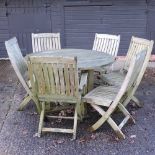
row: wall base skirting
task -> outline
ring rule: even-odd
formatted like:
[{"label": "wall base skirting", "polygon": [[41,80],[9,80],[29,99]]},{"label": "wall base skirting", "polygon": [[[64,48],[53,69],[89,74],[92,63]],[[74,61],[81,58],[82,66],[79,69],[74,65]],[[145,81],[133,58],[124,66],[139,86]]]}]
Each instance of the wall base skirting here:
[{"label": "wall base skirting", "polygon": [[[150,62],[155,62],[155,54],[153,54],[152,56],[151,54]],[[120,60],[125,60],[125,56],[117,56],[117,59]]]}]

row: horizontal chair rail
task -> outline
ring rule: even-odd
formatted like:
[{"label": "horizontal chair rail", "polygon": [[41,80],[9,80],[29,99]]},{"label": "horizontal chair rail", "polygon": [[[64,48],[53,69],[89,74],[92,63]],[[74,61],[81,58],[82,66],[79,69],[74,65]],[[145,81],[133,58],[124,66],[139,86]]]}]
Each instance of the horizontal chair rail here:
[{"label": "horizontal chair rail", "polygon": [[74,117],[70,117],[58,116],[54,116],[46,115],[47,118],[51,118],[60,119],[74,119]]},{"label": "horizontal chair rail", "polygon": [[67,133],[73,133],[75,131],[71,129],[67,129],[53,128],[42,128],[42,132],[54,132]]}]

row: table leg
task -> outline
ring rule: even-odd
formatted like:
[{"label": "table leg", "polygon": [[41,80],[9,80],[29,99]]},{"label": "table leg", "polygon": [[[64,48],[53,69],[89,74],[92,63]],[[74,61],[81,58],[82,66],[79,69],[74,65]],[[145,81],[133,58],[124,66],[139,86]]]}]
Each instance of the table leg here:
[{"label": "table leg", "polygon": [[94,70],[88,70],[88,81],[87,85],[88,83],[88,89],[87,87],[88,92],[92,90],[94,85]]},{"label": "table leg", "polygon": [[[94,70],[86,70],[82,72],[88,72],[87,83],[87,87],[85,87],[85,89],[83,93],[85,93],[83,95],[87,94],[87,93],[93,89],[94,81]],[[78,110],[79,119],[82,121],[82,120],[87,114],[87,104],[83,102],[81,102]]]}]

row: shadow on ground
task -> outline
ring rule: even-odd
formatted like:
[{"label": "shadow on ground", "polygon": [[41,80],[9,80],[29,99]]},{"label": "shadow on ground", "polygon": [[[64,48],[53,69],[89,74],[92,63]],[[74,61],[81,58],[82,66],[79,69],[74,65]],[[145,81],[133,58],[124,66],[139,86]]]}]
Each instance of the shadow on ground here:
[{"label": "shadow on ground", "polygon": [[[83,154],[81,155],[90,154],[96,154],[127,155],[134,154],[141,155],[145,154],[154,155],[155,153],[155,131],[154,133],[155,125],[155,98],[154,94],[155,90],[155,73],[154,69],[149,69],[147,71],[138,91],[137,90],[137,95],[144,104],[144,108],[137,108],[131,104],[128,108],[136,120],[136,125],[130,124],[127,125],[122,129],[126,136],[126,140],[118,140],[115,134],[107,124],[101,127],[100,129],[93,133],[88,132],[87,129],[89,126],[93,124],[98,117],[97,113],[91,110],[89,114],[89,117],[82,122],[78,124],[77,140],[71,142],[72,134],[63,134],[55,133],[45,134],[40,138],[36,137],[35,134],[37,132],[39,117],[35,112],[33,103],[31,103],[27,106],[23,112],[18,112],[17,109],[25,93],[25,92],[21,85],[17,82],[17,78],[8,61],[1,61],[0,64],[0,128],[0,155],[41,155],[46,154],[55,155],[64,154],[68,155]],[[51,122],[51,125],[71,125],[71,122],[65,122],[63,123],[56,120]]]}]

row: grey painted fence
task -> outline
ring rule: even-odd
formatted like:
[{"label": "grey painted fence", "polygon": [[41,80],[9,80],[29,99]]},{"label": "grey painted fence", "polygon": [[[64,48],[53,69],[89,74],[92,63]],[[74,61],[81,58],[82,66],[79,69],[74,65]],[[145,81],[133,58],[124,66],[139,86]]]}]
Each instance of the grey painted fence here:
[{"label": "grey painted fence", "polygon": [[7,57],[6,51],[4,45],[4,41],[14,36],[18,38],[20,46],[24,55],[32,51],[31,38],[31,33],[46,32],[61,32],[61,39],[62,47],[91,49],[93,44],[93,40],[96,33],[121,34],[121,41],[118,55],[125,55],[132,35],[145,38],[151,39],[155,40],[155,0],[116,0],[118,1],[112,0],[58,0],[17,0],[11,1],[1,0],[0,3],[0,57]]}]

